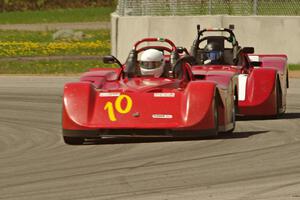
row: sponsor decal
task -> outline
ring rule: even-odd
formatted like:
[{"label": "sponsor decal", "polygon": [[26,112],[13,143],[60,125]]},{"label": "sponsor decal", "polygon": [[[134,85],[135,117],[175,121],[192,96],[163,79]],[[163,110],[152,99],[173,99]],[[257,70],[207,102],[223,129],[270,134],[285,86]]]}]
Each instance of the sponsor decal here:
[{"label": "sponsor decal", "polygon": [[169,97],[174,98],[175,97],[175,93],[154,93],[154,97]]},{"label": "sponsor decal", "polygon": [[120,93],[116,92],[102,92],[98,95],[101,97],[116,97],[120,96]]},{"label": "sponsor decal", "polygon": [[153,113],[152,118],[165,119],[172,119],[173,117],[173,115],[167,114],[154,114]]},{"label": "sponsor decal", "polygon": [[254,55],[250,55],[249,58],[251,62],[259,62],[259,56]]}]

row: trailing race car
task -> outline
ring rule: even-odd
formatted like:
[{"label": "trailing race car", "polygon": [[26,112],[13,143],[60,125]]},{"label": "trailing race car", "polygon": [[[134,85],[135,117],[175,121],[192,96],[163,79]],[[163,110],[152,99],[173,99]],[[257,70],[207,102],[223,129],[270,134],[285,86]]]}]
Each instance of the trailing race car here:
[{"label": "trailing race car", "polygon": [[[225,75],[227,70],[234,71],[238,74],[238,92],[235,94],[238,99],[238,105],[237,114],[241,116],[277,116],[285,112],[286,108],[286,97],[288,85],[288,80],[287,55],[280,55],[254,54],[254,47],[247,47],[241,48],[233,32],[234,26],[230,24],[229,29],[225,28],[200,29],[200,24],[197,27],[197,36],[192,46],[190,54],[196,59],[192,71],[195,77],[202,76],[203,80],[209,80],[215,77],[211,70],[223,70]],[[205,36],[206,33],[211,34]],[[216,34],[212,36],[213,32]]]},{"label": "trailing race car", "polygon": [[[128,57],[127,61],[123,65],[113,56],[107,56],[103,58],[104,63],[118,64],[120,68],[102,68],[94,69],[82,75],[79,82],[67,83],[64,88],[62,120],[63,136],[66,144],[82,144],[85,140],[90,138],[139,136],[143,137],[164,136],[186,136],[216,135],[220,131],[225,132],[234,130],[235,124],[235,107],[234,92],[237,85],[237,78],[234,71],[227,70],[227,73],[211,70],[215,77],[203,81],[201,76],[193,75],[189,58],[185,49],[176,47],[171,40],[160,38],[145,38],[135,44]],[[139,47],[146,43],[150,43],[153,45]]]}]

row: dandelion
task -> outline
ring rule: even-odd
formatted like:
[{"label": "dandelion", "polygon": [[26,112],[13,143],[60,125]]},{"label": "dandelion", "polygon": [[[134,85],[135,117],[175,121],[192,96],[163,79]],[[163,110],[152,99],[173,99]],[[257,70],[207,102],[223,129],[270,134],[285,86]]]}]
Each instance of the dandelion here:
[{"label": "dandelion", "polygon": [[110,41],[101,41],[97,40],[92,42],[79,42],[81,41],[73,42],[61,41],[45,43],[39,42],[26,42],[28,41],[23,42],[11,41],[7,42],[3,41],[0,41],[0,57],[19,56],[28,56],[51,55],[99,55],[99,53],[109,53],[110,49]]}]

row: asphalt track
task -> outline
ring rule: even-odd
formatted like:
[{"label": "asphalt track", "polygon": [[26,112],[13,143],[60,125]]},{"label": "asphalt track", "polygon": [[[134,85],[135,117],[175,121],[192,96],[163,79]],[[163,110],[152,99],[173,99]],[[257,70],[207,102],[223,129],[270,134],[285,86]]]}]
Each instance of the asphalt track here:
[{"label": "asphalt track", "polygon": [[288,106],[287,113],[280,119],[238,121],[236,131],[232,134],[222,134],[216,138],[192,140],[148,139],[138,140],[130,139],[106,140],[102,143],[89,144],[78,146],[67,145],[63,143],[61,135],[61,99],[63,82],[77,80],[72,77],[46,77],[0,76],[0,200],[38,200],[115,199],[130,200],[135,199],[152,200],[188,200],[192,199],[201,200],[300,200],[300,83],[300,79],[292,79],[290,83],[291,87],[288,91]]}]

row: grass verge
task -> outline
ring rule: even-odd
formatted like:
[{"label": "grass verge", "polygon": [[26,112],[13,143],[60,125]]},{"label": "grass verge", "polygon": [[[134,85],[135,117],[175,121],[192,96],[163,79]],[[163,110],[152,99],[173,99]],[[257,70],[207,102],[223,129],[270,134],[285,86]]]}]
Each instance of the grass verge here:
[{"label": "grass verge", "polygon": [[[82,60],[80,61],[21,61],[0,61],[0,74],[59,74],[63,75],[72,74],[79,74],[87,71],[91,68],[101,68],[114,67],[118,67],[117,65],[105,64],[101,61],[93,60]],[[300,71],[300,64],[290,64],[288,68],[292,71]]]},{"label": "grass verge", "polygon": [[[15,41],[20,42],[26,41],[27,43],[28,41],[35,42],[53,42],[53,37],[54,31],[26,31],[4,30],[0,30],[0,41],[11,42]],[[82,31],[85,35],[82,41],[89,41],[106,40],[110,40],[110,31],[108,30],[76,30],[78,31]]]},{"label": "grass verge", "polygon": [[294,71],[300,71],[300,64],[289,64],[289,70]]},{"label": "grass verge", "polygon": [[33,57],[38,56],[53,56],[57,55],[62,56],[71,56],[69,55],[77,56],[92,55],[101,56],[110,54],[110,32],[106,30],[89,31],[83,30],[84,36],[81,40],[65,39],[53,40],[52,36],[54,32],[49,31],[45,32],[15,31],[0,31],[0,74],[68,74],[81,73],[86,71],[90,68],[107,67],[111,67],[111,65],[104,64],[100,61],[91,60],[57,61],[9,61],[4,59],[12,57],[28,56]]},{"label": "grass verge", "polygon": [[83,22],[106,21],[110,21],[110,13],[114,12],[115,8],[111,7],[98,7],[94,8],[89,8],[67,9],[48,10],[40,11],[29,11],[23,12],[19,11],[15,12],[4,12],[0,13],[0,24],[20,24],[43,23],[50,23]]},{"label": "grass verge", "polygon": [[105,55],[110,53],[110,31],[106,30],[89,31],[85,30],[86,31],[81,31],[82,35],[80,39],[75,38],[63,39],[54,40],[52,36],[54,32],[49,31],[43,32],[17,31],[0,31],[0,58],[8,57],[29,56],[42,56],[65,55]]},{"label": "grass verge", "polygon": [[87,71],[91,68],[99,68],[116,67],[115,65],[105,64],[101,61],[89,60],[84,60],[82,61],[32,61],[24,62],[14,61],[4,62],[0,62],[0,74],[55,74],[60,74],[64,75],[71,74],[75,74],[82,73]]}]

